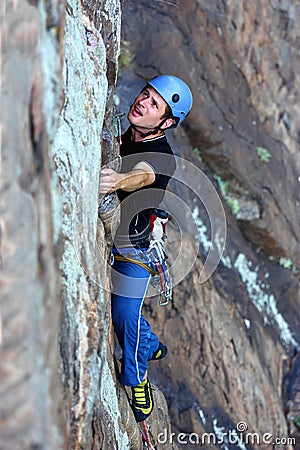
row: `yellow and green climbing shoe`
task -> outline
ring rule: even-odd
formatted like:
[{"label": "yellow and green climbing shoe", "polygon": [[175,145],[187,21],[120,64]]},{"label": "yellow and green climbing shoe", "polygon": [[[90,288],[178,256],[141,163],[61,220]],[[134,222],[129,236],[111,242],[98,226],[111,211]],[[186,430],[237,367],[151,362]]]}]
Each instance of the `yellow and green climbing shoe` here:
[{"label": "yellow and green climbing shoe", "polygon": [[150,382],[148,378],[138,385],[131,388],[132,390],[132,402],[131,406],[136,420],[137,422],[141,422],[145,420],[151,413],[153,409],[154,404],[152,395]]},{"label": "yellow and green climbing shoe", "polygon": [[161,342],[159,342],[159,346],[157,350],[154,352],[152,356],[149,360],[159,360],[163,358],[167,355],[168,350],[166,346]]}]

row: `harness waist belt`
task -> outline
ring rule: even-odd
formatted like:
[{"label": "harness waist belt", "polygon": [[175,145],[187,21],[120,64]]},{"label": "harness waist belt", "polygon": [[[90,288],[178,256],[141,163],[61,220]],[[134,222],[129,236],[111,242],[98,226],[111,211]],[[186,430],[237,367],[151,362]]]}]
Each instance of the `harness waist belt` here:
[{"label": "harness waist belt", "polygon": [[132,258],[126,257],[122,255],[118,254],[116,254],[115,253],[114,258],[117,261],[121,261],[134,263],[142,267],[148,271],[152,276],[158,275],[158,272],[153,269],[146,264],[142,262]]}]

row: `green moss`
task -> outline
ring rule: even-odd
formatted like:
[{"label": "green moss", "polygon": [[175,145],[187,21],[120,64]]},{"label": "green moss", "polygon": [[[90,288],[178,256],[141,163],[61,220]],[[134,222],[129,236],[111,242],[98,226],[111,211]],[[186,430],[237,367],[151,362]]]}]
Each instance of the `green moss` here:
[{"label": "green moss", "polygon": [[230,207],[232,212],[235,217],[240,210],[240,206],[237,198],[235,198],[230,194],[229,189],[229,184],[228,182],[223,180],[220,176],[216,175],[214,176],[218,183],[221,193],[229,207]]},{"label": "green moss", "polygon": [[293,421],[296,426],[300,429],[300,416],[296,416],[298,417],[295,417]]},{"label": "green moss", "polygon": [[284,268],[290,270],[292,270],[293,273],[298,273],[298,272],[297,268],[296,268],[291,260],[292,259],[281,257],[279,259],[279,264]]},{"label": "green moss", "polygon": [[131,62],[133,58],[129,47],[129,43],[127,41],[123,41],[121,45],[120,53],[119,57],[118,62],[119,71],[123,71],[122,70],[127,68],[130,67]]},{"label": "green moss", "polygon": [[278,259],[273,256],[269,256],[269,260],[271,261],[275,261],[279,264],[284,268],[288,270],[290,270],[294,273],[298,273],[298,271],[297,267],[295,267],[291,259],[289,258],[281,257]]},{"label": "green moss", "polygon": [[228,204],[232,211],[233,215],[237,215],[240,210],[240,206],[238,200],[236,198],[228,197],[226,200]]},{"label": "green moss", "polygon": [[259,146],[257,146],[256,149],[259,159],[263,162],[269,162],[271,158],[271,154],[270,153],[266,148]]},{"label": "green moss", "polygon": [[203,160],[201,156],[200,151],[196,146],[193,150],[199,161],[202,162]]},{"label": "green moss", "polygon": [[291,269],[293,265],[292,261],[288,258],[281,257],[279,260],[279,264],[283,267],[287,269]]}]

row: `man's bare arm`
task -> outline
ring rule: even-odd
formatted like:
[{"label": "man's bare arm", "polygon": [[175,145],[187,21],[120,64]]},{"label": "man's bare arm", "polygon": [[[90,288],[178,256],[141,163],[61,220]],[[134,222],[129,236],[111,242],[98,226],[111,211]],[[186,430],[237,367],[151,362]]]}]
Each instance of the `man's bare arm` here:
[{"label": "man's bare arm", "polygon": [[145,162],[139,162],[129,173],[118,173],[111,169],[104,169],[101,171],[100,190],[100,194],[110,193],[118,189],[121,189],[128,192],[131,192],[151,184],[155,181],[155,174],[152,168]]}]

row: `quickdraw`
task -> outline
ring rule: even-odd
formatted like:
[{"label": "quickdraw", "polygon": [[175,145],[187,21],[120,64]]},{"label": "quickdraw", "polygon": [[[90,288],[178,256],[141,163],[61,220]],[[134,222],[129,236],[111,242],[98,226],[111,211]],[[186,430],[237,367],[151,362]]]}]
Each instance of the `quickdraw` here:
[{"label": "quickdraw", "polygon": [[121,122],[121,118],[126,114],[124,113],[119,113],[121,114],[116,114],[114,117],[114,135],[116,138],[119,145],[120,147],[122,143],[121,138],[122,133]]},{"label": "quickdraw", "polygon": [[[166,306],[172,299],[172,280],[169,276],[166,268],[165,270],[160,262],[156,262],[155,265],[158,272],[159,277],[160,281],[160,287],[158,287],[158,288],[160,295],[159,305],[162,306]],[[164,298],[165,300],[162,299]]]},{"label": "quickdraw", "polygon": [[115,137],[118,144],[118,154],[119,164],[118,171],[122,170],[121,169],[122,157],[121,159],[120,151],[122,142],[121,138],[122,134],[121,119],[125,114],[126,113],[119,113],[121,114],[116,114],[114,117],[114,122],[113,120],[114,126],[114,137]]}]

